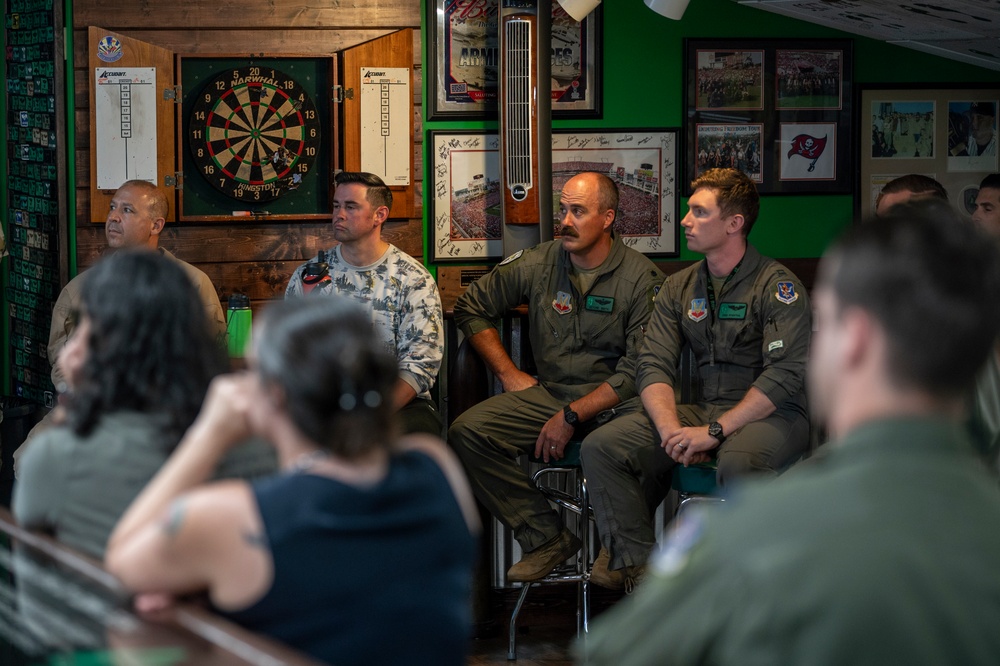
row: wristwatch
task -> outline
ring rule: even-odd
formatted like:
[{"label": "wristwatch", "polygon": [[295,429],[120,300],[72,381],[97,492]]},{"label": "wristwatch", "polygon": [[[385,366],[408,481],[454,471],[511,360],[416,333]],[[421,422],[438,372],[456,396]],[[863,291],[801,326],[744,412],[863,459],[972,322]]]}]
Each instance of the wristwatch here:
[{"label": "wristwatch", "polygon": [[726,437],[724,433],[723,428],[718,421],[714,421],[709,424],[708,429],[708,434],[713,437],[717,439],[720,445],[725,441]]},{"label": "wristwatch", "polygon": [[571,409],[570,404],[567,404],[563,409],[564,419],[567,424],[575,428],[579,425],[580,421],[579,417],[577,413]]}]

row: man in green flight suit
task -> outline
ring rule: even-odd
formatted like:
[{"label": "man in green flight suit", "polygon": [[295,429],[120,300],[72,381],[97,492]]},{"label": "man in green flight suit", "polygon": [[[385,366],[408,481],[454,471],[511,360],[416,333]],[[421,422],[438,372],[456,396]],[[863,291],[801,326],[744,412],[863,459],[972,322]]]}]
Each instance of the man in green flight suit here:
[{"label": "man in green flight suit", "polygon": [[994,240],[939,202],[897,205],[881,222],[857,226],[825,255],[815,291],[818,324],[810,359],[810,400],[815,416],[824,418],[832,439],[815,457],[768,484],[749,486],[715,513],[688,512],[651,565],[647,581],[634,597],[598,620],[582,650],[589,665],[754,664],[972,666],[996,664],[1000,655],[1000,530],[1000,487],[976,459],[962,423],[965,396],[1000,332],[1000,265]]},{"label": "man in green flight suit", "polygon": [[[724,487],[749,474],[774,476],[808,447],[809,428],[804,385],[811,326],[811,310],[805,289],[795,275],[775,260],[764,257],[746,240],[758,216],[759,198],[754,183],[740,171],[728,168],[707,170],[693,181],[688,213],[682,222],[689,249],[705,254],[705,259],[669,277],[659,294],[639,358],[636,383],[645,411],[624,416],[583,443],[582,458],[603,548],[593,568],[591,581],[606,588],[632,590],[655,543],[653,513],[669,489],[673,466],[718,460],[718,481]],[[679,362],[685,346],[691,350],[699,390],[687,404],[678,404]]]},{"label": "man in green flight suit", "polygon": [[[641,408],[635,388],[635,363],[655,292],[664,278],[648,258],[626,246],[613,230],[619,196],[616,184],[605,174],[586,172],[569,179],[560,193],[561,238],[515,253],[469,287],[454,308],[456,322],[505,389],[457,417],[447,437],[461,459],[475,493],[488,510],[510,528],[526,554],[508,570],[508,580],[525,582],[540,579],[578,550],[580,544],[517,463],[517,456],[531,452],[545,461],[562,459],[571,437],[584,438],[618,416]],[[529,309],[529,335],[538,376],[534,377],[517,368],[505,350],[494,323],[525,302]]]}]

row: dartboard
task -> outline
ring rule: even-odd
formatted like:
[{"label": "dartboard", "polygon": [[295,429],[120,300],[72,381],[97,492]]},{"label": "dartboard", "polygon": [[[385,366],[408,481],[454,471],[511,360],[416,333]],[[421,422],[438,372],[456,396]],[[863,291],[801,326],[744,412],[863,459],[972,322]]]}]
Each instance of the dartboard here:
[{"label": "dartboard", "polygon": [[251,203],[270,201],[298,188],[311,171],[320,143],[320,122],[313,102],[300,84],[282,72],[269,67],[248,66],[227,71],[209,82],[198,95],[190,115],[189,136],[192,156],[201,175],[217,189],[235,199]]}]

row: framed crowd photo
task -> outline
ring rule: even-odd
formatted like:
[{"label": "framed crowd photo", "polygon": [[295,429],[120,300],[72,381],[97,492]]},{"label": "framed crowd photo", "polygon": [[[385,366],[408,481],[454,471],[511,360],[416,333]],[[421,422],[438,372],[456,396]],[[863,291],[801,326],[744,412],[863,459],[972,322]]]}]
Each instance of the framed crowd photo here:
[{"label": "framed crowd photo", "polygon": [[431,130],[430,138],[432,189],[430,199],[430,219],[432,223],[432,261],[500,260],[502,253],[502,226],[499,151],[499,137],[497,133],[477,130]]},{"label": "framed crowd photo", "polygon": [[959,210],[971,215],[980,182],[988,174],[998,172],[997,141],[998,128],[997,113],[1000,103],[1000,85],[980,84],[909,84],[867,84],[858,86],[858,196],[856,200],[856,212],[861,219],[874,215],[876,200],[885,184],[899,176],[915,173],[931,176],[944,185],[951,201]]},{"label": "framed crowd photo", "polygon": [[608,175],[617,184],[620,196],[615,228],[625,244],[650,256],[673,257],[679,255],[678,180],[679,129],[664,129],[592,130],[556,129],[552,132],[553,215],[554,237],[558,237],[560,196],[563,185],[573,176],[584,171],[596,171]]},{"label": "framed crowd photo", "polygon": [[[567,180],[584,171],[596,171],[608,175],[618,186],[620,198],[615,227],[626,245],[651,256],[670,257],[679,255],[678,179],[679,129],[593,130],[552,130],[552,213],[553,237],[559,237],[559,210],[561,191]],[[431,130],[430,138],[432,176],[429,217],[432,221],[432,262],[492,260],[502,259],[502,216],[498,134],[494,131],[466,130]]]},{"label": "framed crowd photo", "polygon": [[[455,120],[477,120],[497,117],[499,62],[499,0],[427,0],[428,69],[427,86],[427,114],[430,121]],[[557,2],[553,2],[551,24],[551,107],[554,118],[600,118],[602,114],[602,8],[598,7],[579,22],[570,17]]]},{"label": "framed crowd photo", "polygon": [[854,187],[852,137],[852,47],[851,40],[822,39],[689,39],[685,41],[685,76],[686,136],[684,194],[690,195],[690,181],[707,169],[722,167],[738,168],[756,182],[760,194],[851,193]]}]

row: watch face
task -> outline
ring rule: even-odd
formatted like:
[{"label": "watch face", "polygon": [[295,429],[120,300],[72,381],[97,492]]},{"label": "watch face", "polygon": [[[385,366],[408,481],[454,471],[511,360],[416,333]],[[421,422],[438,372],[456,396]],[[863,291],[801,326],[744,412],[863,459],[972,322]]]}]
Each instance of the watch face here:
[{"label": "watch face", "polygon": [[190,116],[189,141],[192,155],[199,172],[214,187],[234,199],[251,203],[271,201],[297,188],[311,171],[320,143],[320,122],[313,102],[300,84],[279,70],[264,66],[249,66],[229,70],[209,82],[198,95]]},{"label": "watch face", "polygon": [[567,423],[571,425],[575,426],[579,424],[579,418],[576,412],[569,409],[564,409],[564,418]]},{"label": "watch face", "polygon": [[713,423],[708,427],[708,432],[712,437],[721,438],[723,431],[721,424],[717,423]]}]

